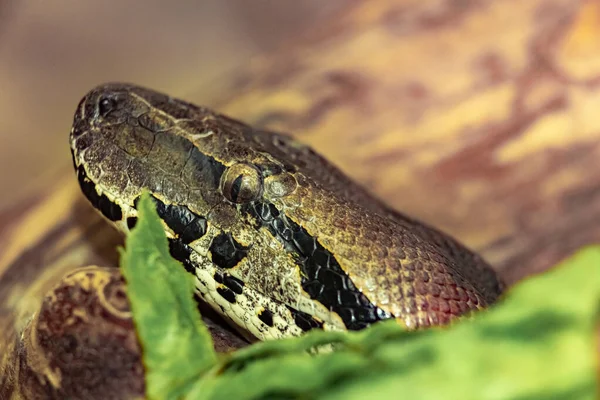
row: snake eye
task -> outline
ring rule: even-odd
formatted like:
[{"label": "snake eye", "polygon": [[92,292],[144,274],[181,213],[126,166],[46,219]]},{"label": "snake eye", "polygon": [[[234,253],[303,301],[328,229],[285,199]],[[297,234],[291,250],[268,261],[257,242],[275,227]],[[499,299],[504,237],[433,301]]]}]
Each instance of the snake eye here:
[{"label": "snake eye", "polygon": [[98,102],[98,112],[100,116],[105,117],[112,111],[116,108],[116,100],[112,97],[101,97]]},{"label": "snake eye", "polygon": [[244,163],[238,163],[228,168],[223,176],[222,183],[222,193],[228,200],[234,203],[245,203],[253,201],[257,199],[262,195],[263,183],[262,177],[258,169],[252,165]]}]

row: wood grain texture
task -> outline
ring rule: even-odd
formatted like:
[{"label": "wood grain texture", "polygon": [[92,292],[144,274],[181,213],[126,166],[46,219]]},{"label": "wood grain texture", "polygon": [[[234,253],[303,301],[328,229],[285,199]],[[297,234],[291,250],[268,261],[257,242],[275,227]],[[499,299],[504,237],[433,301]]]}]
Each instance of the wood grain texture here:
[{"label": "wood grain texture", "polygon": [[[447,231],[482,254],[509,283],[548,268],[583,245],[600,241],[600,89],[600,2],[567,0],[493,1],[460,0],[392,1],[361,2],[321,25],[301,41],[293,42],[267,57],[259,59],[231,79],[231,87],[216,104],[218,110],[259,127],[291,133],[316,148],[354,178],[397,209]],[[79,192],[72,170],[0,215],[0,326],[9,327],[3,331],[0,353],[7,358],[9,345],[47,293],[66,272],[87,264],[116,266],[115,246],[122,240],[92,211]]]}]

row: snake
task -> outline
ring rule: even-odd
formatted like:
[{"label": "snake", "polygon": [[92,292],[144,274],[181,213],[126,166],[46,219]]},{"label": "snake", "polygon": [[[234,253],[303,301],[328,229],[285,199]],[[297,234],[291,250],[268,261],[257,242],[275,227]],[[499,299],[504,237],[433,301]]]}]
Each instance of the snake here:
[{"label": "snake", "polygon": [[90,203],[124,235],[134,228],[138,219],[137,205],[143,190],[150,193],[168,240],[170,253],[194,278],[196,294],[243,335],[256,341],[298,336],[314,329],[335,330],[361,330],[383,320],[394,319],[409,330],[446,325],[460,317],[488,307],[498,299],[506,286],[487,262],[480,256],[444,232],[395,210],[350,178],[311,147],[285,134],[259,129],[225,115],[154,90],[127,83],[105,83],[90,90],[78,104],[69,138],[74,167],[81,190]]}]

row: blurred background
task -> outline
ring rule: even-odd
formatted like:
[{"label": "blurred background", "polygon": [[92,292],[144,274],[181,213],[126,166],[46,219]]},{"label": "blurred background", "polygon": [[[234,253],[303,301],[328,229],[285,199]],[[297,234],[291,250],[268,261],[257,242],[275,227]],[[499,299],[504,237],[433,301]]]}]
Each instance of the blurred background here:
[{"label": "blurred background", "polygon": [[207,106],[257,127],[290,133],[311,146],[392,207],[448,232],[483,256],[509,285],[552,267],[581,248],[600,241],[600,0],[250,0],[98,0],[0,0],[0,328],[0,372],[5,344],[14,345],[19,331],[39,307],[45,294],[68,272],[85,265],[118,266],[116,248],[123,240],[91,207],[80,191],[72,169],[68,138],[75,106],[88,90],[105,81],[127,81]]},{"label": "blurred background", "polygon": [[187,97],[207,105],[221,92],[233,70],[246,64],[254,57],[282,46],[291,38],[302,34],[320,21],[351,2],[350,0],[256,1],[232,0],[183,0],[173,1],[149,0],[127,1],[114,0],[98,1],[57,0],[53,1],[23,0],[0,0],[0,141],[0,187],[4,188],[0,197],[0,210],[20,199],[39,184],[39,180],[49,179],[70,164],[67,142],[73,112],[81,96],[95,85],[107,81],[125,81],[147,86],[177,96]]},{"label": "blurred background", "polygon": [[[67,138],[76,104],[89,89],[105,81],[129,81],[207,106],[256,126],[291,133],[310,145],[393,207],[448,232],[480,253],[510,282],[551,267],[583,246],[600,240],[600,0],[370,0],[289,1],[191,0],[68,1],[0,0],[0,257],[0,271],[21,265],[18,257],[24,250],[51,247],[42,240],[59,226],[85,221],[76,205],[82,198],[71,167]],[[87,259],[81,257],[71,263],[82,266]]]}]

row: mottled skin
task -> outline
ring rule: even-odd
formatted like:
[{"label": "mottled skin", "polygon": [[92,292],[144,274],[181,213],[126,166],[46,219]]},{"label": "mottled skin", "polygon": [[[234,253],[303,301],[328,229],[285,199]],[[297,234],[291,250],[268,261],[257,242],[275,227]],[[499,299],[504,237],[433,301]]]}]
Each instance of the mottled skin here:
[{"label": "mottled skin", "polygon": [[[479,257],[445,234],[387,208],[311,149],[284,135],[256,130],[244,124],[213,112],[144,88],[123,84],[106,84],[87,93],[76,112],[70,139],[75,167],[96,192],[119,206],[107,215],[121,231],[128,231],[127,218],[135,218],[135,201],[144,187],[165,205],[183,206],[204,219],[206,230],[190,243],[195,266],[210,265],[214,270],[217,259],[210,246],[214,238],[225,233],[247,250],[234,266],[227,266],[226,271],[251,289],[276,302],[311,315],[330,329],[359,329],[378,319],[394,317],[411,328],[442,324],[461,314],[485,307],[495,301],[503,288],[491,268]],[[269,204],[292,227],[304,229],[303,238],[312,240],[319,249],[303,253],[275,234],[250,211],[255,204]],[[329,261],[320,261],[309,280],[304,264],[322,260],[325,253]],[[252,333],[261,339],[298,333],[267,334],[258,326]],[[333,258],[343,272],[324,272]],[[371,317],[359,317],[363,307],[357,304],[369,304]],[[182,235],[164,224],[167,235],[176,239]],[[307,284],[311,278],[319,289],[308,294]],[[219,301],[208,301],[218,310],[227,313]],[[326,301],[312,298],[318,291]],[[340,312],[352,308],[343,319]],[[343,300],[345,294],[358,301]],[[206,280],[206,275],[197,274],[200,281]],[[264,303],[251,303],[257,308]]]},{"label": "mottled skin", "polygon": [[[145,383],[142,350],[137,337],[126,293],[126,283],[118,268],[89,266],[79,268],[63,277],[56,286],[47,293],[39,309],[20,335],[7,350],[9,368],[1,372],[10,376],[0,388],[0,399],[126,399],[145,398]],[[215,324],[205,319],[217,352],[225,352],[248,345],[240,339],[232,341],[229,336],[225,337],[222,329],[217,329]],[[202,310],[203,315],[211,313]]]},{"label": "mottled skin", "polygon": [[144,372],[141,360],[141,350],[137,340],[129,306],[125,292],[125,283],[118,269],[91,266],[79,269],[63,278],[58,285],[47,294],[39,311],[25,329],[15,347],[12,394],[14,398],[37,399],[71,399],[144,398]]}]

